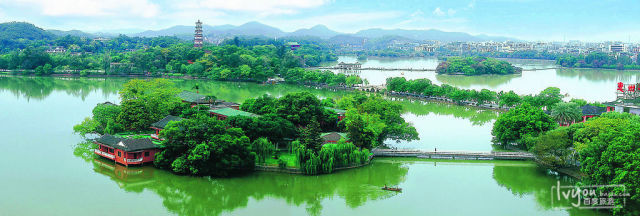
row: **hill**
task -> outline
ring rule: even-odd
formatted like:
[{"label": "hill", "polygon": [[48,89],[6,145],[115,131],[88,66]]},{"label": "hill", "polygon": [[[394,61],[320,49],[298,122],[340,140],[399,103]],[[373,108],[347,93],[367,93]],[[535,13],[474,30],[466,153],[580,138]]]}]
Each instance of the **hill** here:
[{"label": "hill", "polygon": [[293,32],[286,34],[289,36],[307,36],[318,37],[323,39],[327,39],[335,36],[341,34],[341,33],[334,31],[323,25],[317,25],[313,27],[308,29],[300,29]]},{"label": "hill", "polygon": [[394,29],[385,29],[376,28],[372,29],[368,29],[359,31],[354,34],[357,36],[371,38],[379,38],[387,36],[399,36],[410,39],[423,41],[426,40],[436,40],[445,42],[460,41],[481,41],[492,40],[496,41],[515,40],[510,38],[500,37],[493,37],[484,35],[476,36],[471,35],[467,33],[459,32],[448,32],[437,30],[416,30]]},{"label": "hill", "polygon": [[8,22],[6,23],[0,23],[0,40],[21,40],[19,39],[28,40],[35,40],[52,39],[56,37],[55,35],[40,28],[30,23],[22,22]]},{"label": "hill", "polygon": [[50,29],[45,31],[53,34],[58,37],[69,35],[73,36],[89,38],[96,38],[97,36],[93,34],[85,32],[78,30],[72,30],[66,31],[60,30]]}]

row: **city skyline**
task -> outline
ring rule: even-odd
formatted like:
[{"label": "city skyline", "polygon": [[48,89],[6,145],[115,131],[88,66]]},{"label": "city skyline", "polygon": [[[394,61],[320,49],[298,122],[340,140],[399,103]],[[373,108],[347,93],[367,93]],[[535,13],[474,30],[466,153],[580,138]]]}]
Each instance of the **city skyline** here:
[{"label": "city skyline", "polygon": [[[158,30],[177,25],[193,25],[195,20],[200,19],[206,24],[214,26],[227,24],[238,25],[252,21],[256,21],[279,28],[287,32],[320,24],[338,32],[351,33],[370,28],[398,29],[434,29],[451,32],[463,32],[475,35],[481,34],[510,37],[531,41],[566,41],[570,40],[640,42],[640,25],[637,21],[640,17],[635,11],[640,11],[640,5],[628,0],[621,0],[590,2],[576,1],[553,2],[546,0],[498,0],[482,1],[470,0],[445,2],[408,0],[391,2],[381,1],[329,1],[325,0],[277,1],[246,0],[229,2],[216,0],[164,1],[127,1],[121,0],[91,1],[66,0],[53,2],[41,0],[0,1],[0,21],[26,21],[47,29],[71,30],[75,29],[90,32],[133,33],[148,30]],[[592,16],[595,12],[607,16]]]}]

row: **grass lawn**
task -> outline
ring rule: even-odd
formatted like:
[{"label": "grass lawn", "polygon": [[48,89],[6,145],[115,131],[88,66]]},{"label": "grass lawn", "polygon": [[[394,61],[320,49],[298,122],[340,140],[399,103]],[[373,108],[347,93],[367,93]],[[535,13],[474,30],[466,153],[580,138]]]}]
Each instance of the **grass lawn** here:
[{"label": "grass lawn", "polygon": [[[290,153],[286,152],[281,152],[279,158],[287,162],[287,167],[298,167],[298,163],[295,154]],[[274,157],[269,157],[271,158],[266,159],[265,163],[269,166],[278,166],[278,160],[273,158]]]}]

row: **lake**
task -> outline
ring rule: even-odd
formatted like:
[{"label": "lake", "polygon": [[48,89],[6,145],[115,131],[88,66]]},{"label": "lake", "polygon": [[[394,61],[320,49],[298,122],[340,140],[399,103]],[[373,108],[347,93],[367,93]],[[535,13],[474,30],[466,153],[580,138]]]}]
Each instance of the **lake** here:
[{"label": "lake", "polygon": [[[170,215],[263,215],[267,213],[281,215],[395,215],[598,215],[595,211],[554,209],[551,205],[550,188],[559,181],[564,185],[574,184],[575,180],[538,168],[533,162],[513,161],[443,161],[414,159],[376,158],[370,166],[319,176],[305,176],[260,172],[234,178],[218,179],[175,175],[149,166],[127,168],[96,157],[80,136],[72,133],[72,127],[90,114],[95,104],[107,101],[118,101],[117,91],[127,79],[105,78],[0,77],[0,146],[1,180],[0,215]],[[393,146],[407,148],[467,150],[490,151],[490,129],[498,113],[445,104],[403,100],[397,100],[405,109],[404,117],[417,127],[422,141],[407,143],[388,143]],[[277,96],[296,91],[309,91],[322,97],[340,97],[350,93],[283,85],[270,86],[256,84],[185,80],[175,80],[178,87],[187,90],[198,82],[202,93],[213,94],[222,99],[237,102],[264,94]],[[405,190],[401,193],[379,190],[385,185],[398,185]]]},{"label": "lake", "polygon": [[[603,102],[616,100],[615,94],[618,82],[631,83],[639,82],[640,76],[640,71],[624,70],[626,71],[598,69],[578,69],[568,68],[556,69],[555,61],[541,60],[503,59],[525,70],[521,74],[509,75],[491,75],[473,76],[451,75],[439,75],[433,72],[391,71],[365,70],[354,74],[357,74],[366,79],[372,84],[379,85],[385,83],[387,77],[404,77],[411,79],[428,78],[436,84],[447,84],[466,89],[473,89],[480,90],[484,88],[495,91],[507,91],[512,90],[519,94],[536,94],[548,87],[559,87],[563,94],[568,94],[568,98],[578,98],[593,102],[596,101]],[[435,69],[440,61],[435,58],[379,58],[371,57],[367,60],[362,62],[362,68],[370,67]],[[349,56],[339,56],[338,62],[352,63],[357,61],[355,57]],[[332,63],[325,66],[330,66],[338,63]]]}]

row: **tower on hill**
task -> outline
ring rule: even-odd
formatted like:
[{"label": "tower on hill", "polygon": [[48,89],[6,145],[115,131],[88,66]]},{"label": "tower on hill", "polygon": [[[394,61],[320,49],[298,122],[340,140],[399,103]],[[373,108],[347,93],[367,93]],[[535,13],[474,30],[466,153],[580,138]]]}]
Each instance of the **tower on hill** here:
[{"label": "tower on hill", "polygon": [[195,29],[194,40],[194,47],[202,47],[203,45],[203,38],[202,23],[199,19],[196,23]]}]

